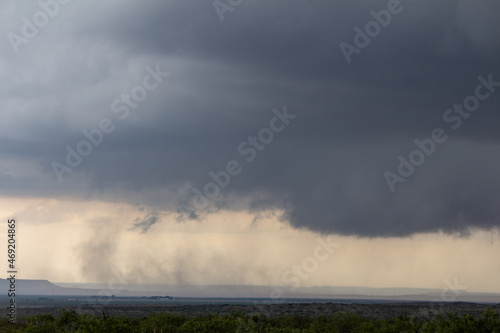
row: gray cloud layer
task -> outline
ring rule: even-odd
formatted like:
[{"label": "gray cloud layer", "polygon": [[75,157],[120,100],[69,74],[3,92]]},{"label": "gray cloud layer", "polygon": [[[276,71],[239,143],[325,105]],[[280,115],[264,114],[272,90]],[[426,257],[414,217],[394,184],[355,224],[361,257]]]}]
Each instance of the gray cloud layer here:
[{"label": "gray cloud layer", "polygon": [[[387,2],[244,1],[221,21],[210,2],[154,1],[139,3],[130,1],[117,3],[70,3],[60,7],[60,12],[15,54],[6,35],[10,32],[21,34],[23,16],[29,18],[41,8],[36,4],[2,4],[2,50],[0,71],[7,80],[0,88],[2,105],[0,131],[2,169],[0,175],[1,194],[22,196],[37,195],[95,197],[146,205],[153,213],[135,225],[146,232],[156,221],[156,211],[180,213],[179,219],[199,218],[218,209],[260,211],[278,209],[292,225],[317,231],[368,236],[399,236],[428,231],[464,232],[470,227],[488,228],[500,225],[499,87],[455,130],[442,118],[445,111],[474,93],[480,76],[500,82],[500,27],[497,19],[500,7],[496,2],[443,1],[438,4],[401,1],[402,10],[348,64],[338,44],[343,41],[354,45],[354,26],[363,28],[373,18],[369,11],[387,9]],[[399,154],[406,158],[417,148],[413,140],[430,138],[433,128],[442,128],[448,138],[392,192],[383,176],[386,171],[397,173]],[[81,131],[96,129],[103,118],[110,118],[114,129],[59,183],[51,165],[54,160],[64,164],[67,144],[74,149],[85,137]],[[296,115],[250,163],[237,147],[271,123],[273,107],[282,110],[285,104],[289,113]],[[129,94],[156,65],[169,74],[122,120],[125,111],[112,112],[111,104],[123,94]],[[242,169],[209,205],[196,207],[193,188],[200,189],[213,180],[208,173],[224,170],[231,159],[237,161]]]}]

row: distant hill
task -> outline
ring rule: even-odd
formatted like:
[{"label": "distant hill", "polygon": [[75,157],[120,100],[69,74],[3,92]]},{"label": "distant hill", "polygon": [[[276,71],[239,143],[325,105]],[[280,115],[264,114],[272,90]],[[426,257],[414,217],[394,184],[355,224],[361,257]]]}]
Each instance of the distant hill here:
[{"label": "distant hill", "polygon": [[[43,296],[47,296],[51,295],[58,296],[89,296],[100,295],[105,296],[112,295],[125,297],[156,296],[168,296],[164,293],[162,293],[143,291],[133,291],[120,289],[96,288],[63,287],[54,284],[47,280],[40,280],[18,279],[16,281],[16,296],[38,295]],[[0,289],[2,293],[6,295],[9,289],[10,283],[8,279],[0,279]]]},{"label": "distant hill", "polygon": [[[500,302],[500,294],[484,293],[470,293],[464,290],[447,290],[424,288],[384,288],[323,286],[309,287],[299,287],[294,289],[289,286],[234,285],[178,285],[156,284],[128,284],[126,289],[141,293],[147,292],[155,294],[164,293],[178,298],[182,297],[199,298],[258,298],[273,299],[278,302],[293,299],[326,299],[349,300],[381,300],[404,301],[452,301],[494,303]],[[96,289],[106,287],[102,284],[88,284],[80,286]],[[76,285],[64,284],[59,285],[74,287]]]},{"label": "distant hill", "polygon": [[[437,289],[407,288],[378,288],[356,287],[301,287],[293,289],[289,286],[227,285],[183,285],[149,284],[127,284],[125,289],[108,289],[108,284],[84,284],[52,283],[46,280],[16,280],[16,295],[22,296],[26,295],[55,296],[92,296],[96,295],[105,296],[114,295],[118,297],[165,296],[200,298],[262,298],[286,301],[288,299],[324,299],[353,300],[434,301],[453,301],[493,303],[498,303],[500,299],[500,294],[476,293],[470,293],[463,290],[447,291],[443,294],[443,290]],[[5,279],[0,279],[0,289],[5,296],[9,287],[9,281]]]}]

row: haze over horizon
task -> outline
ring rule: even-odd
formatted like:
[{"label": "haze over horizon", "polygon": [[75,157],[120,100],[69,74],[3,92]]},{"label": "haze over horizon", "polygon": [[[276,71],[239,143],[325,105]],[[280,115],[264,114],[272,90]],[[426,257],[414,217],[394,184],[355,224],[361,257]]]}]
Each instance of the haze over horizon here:
[{"label": "haze over horizon", "polygon": [[[337,1],[312,3],[307,1],[209,1],[199,3],[179,1],[46,1],[6,1],[0,3],[1,33],[0,72],[5,79],[0,86],[0,217],[17,220],[18,264],[19,278],[85,283],[226,285],[400,287],[447,289],[452,283],[470,292],[500,292],[500,233],[500,62],[500,2],[443,1],[438,3],[407,1]],[[0,229],[1,243],[6,241],[7,227]]]}]

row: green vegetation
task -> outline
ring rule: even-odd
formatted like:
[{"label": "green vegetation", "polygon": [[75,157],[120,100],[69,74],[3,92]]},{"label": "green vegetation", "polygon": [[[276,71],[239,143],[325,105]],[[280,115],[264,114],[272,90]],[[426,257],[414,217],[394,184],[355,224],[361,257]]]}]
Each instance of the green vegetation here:
[{"label": "green vegetation", "polygon": [[480,317],[453,314],[439,315],[432,319],[428,319],[401,315],[395,318],[381,319],[362,317],[355,313],[336,313],[332,315],[322,315],[314,318],[307,316],[289,316],[269,317],[262,314],[258,315],[249,315],[242,312],[233,311],[230,315],[224,316],[214,314],[195,317],[166,313],[156,313],[143,318],[113,317],[104,314],[99,318],[88,315],[79,315],[73,310],[63,310],[60,316],[55,317],[51,315],[38,315],[22,319],[16,324],[9,324],[7,319],[0,320],[0,332],[48,332],[52,333],[65,332],[145,332],[277,332],[398,332],[496,332],[500,333],[500,318],[498,312],[488,308]]}]

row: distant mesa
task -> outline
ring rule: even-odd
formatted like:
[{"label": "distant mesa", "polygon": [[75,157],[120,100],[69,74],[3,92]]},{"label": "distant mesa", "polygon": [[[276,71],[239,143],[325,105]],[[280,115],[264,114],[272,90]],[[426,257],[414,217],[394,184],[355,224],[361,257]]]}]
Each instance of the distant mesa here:
[{"label": "distant mesa", "polygon": [[[396,301],[475,302],[496,304],[500,298],[500,294],[490,293],[473,293],[462,290],[456,290],[452,292],[448,290],[419,288],[380,288],[336,286],[299,287],[295,289],[288,286],[231,285],[182,285],[152,284],[128,284],[125,289],[106,289],[107,284],[75,284],[61,283],[60,286],[45,280],[16,280],[16,296],[79,296],[103,299],[112,299],[116,297],[137,297],[147,300],[159,300],[163,301],[181,298],[254,298],[274,299],[279,302],[285,302],[295,299],[308,299],[355,300]],[[0,288],[6,292],[9,288],[9,280],[0,279]],[[277,294],[281,295],[277,300],[272,297]]]},{"label": "distant mesa", "polygon": [[[128,297],[167,297],[165,296],[158,296],[158,292],[137,291],[133,291],[122,289],[98,289],[69,287],[62,287],[54,284],[47,280],[16,279],[16,296],[84,296],[101,298]],[[8,291],[10,283],[8,279],[0,279],[0,290]]]}]

